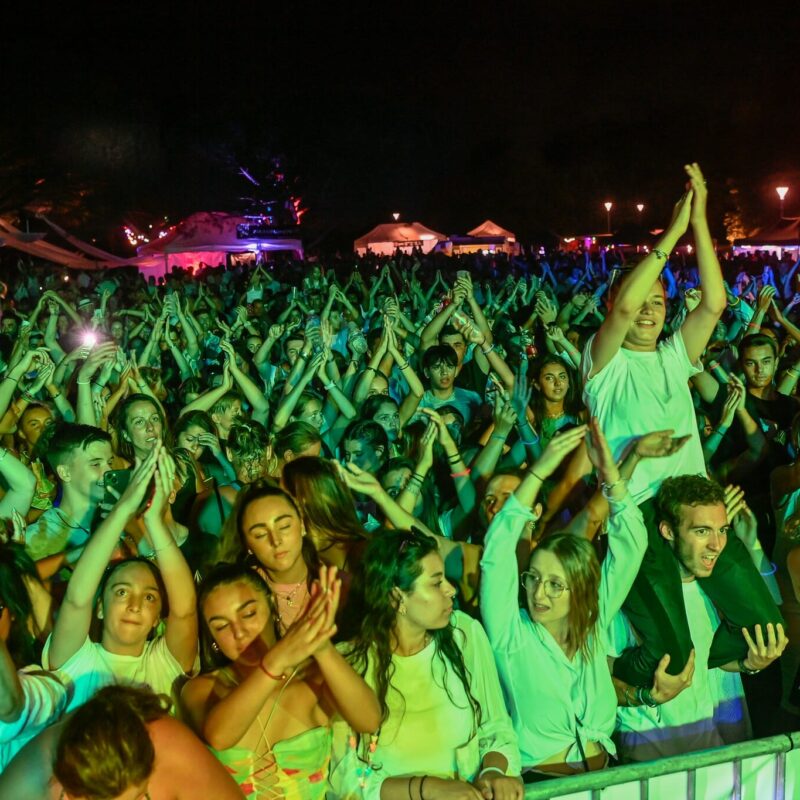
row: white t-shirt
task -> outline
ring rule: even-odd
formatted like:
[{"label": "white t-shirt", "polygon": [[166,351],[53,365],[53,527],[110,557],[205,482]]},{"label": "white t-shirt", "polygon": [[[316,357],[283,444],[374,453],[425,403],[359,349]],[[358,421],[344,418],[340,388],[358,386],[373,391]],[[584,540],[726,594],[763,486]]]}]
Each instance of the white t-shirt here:
[{"label": "white t-shirt", "polygon": [[[627,707],[619,706],[617,714],[617,734],[620,753],[626,760],[645,761],[730,744],[750,738],[749,717],[739,674],[708,668],[708,659],[712,641],[720,620],[715,608],[696,581],[682,582],[683,597],[692,641],[695,648],[695,671],[692,684],[670,701],[654,708],[646,706]],[[619,612],[610,627],[611,655],[618,656],[625,648],[636,644],[635,636],[624,614]]]},{"label": "white t-shirt", "polygon": [[[150,688],[153,692],[167,695],[175,699],[177,695],[175,684],[185,673],[170,651],[163,635],[146,642],[142,655],[138,656],[113,654],[88,638],[78,651],[60,667],[60,671],[68,675],[75,685],[75,690],[68,710],[75,709],[93,697],[98,690],[108,685],[125,684]],[[49,651],[52,635],[46,642],[42,657],[43,666],[49,668]]]},{"label": "white t-shirt", "polygon": [[18,751],[31,739],[62,716],[66,709],[71,688],[68,680],[61,680],[58,673],[44,672],[35,667],[29,667],[18,672],[24,699],[23,709],[18,719],[10,723],[0,721],[0,773],[4,769]]},{"label": "white t-shirt", "polygon": [[690,439],[678,452],[667,458],[643,459],[637,467],[629,484],[629,491],[637,505],[653,496],[664,478],[687,474],[707,474],[688,379],[703,370],[702,365],[690,363],[680,331],[658,344],[656,351],[644,352],[622,348],[600,372],[588,379],[593,366],[591,352],[594,337],[589,338],[583,353],[581,367],[584,384],[583,399],[592,416],[597,417],[614,456],[618,460],[632,439],[654,431],[673,429],[675,436],[689,435]]},{"label": "white t-shirt", "polygon": [[[437,398],[430,390],[426,390],[419,404],[418,409],[429,408],[436,410],[444,406],[452,406],[460,411],[464,418],[464,425],[468,424],[481,407],[483,401],[477,393],[460,387],[454,387],[452,394],[446,399]],[[413,419],[428,419],[423,414],[415,414]]]}]

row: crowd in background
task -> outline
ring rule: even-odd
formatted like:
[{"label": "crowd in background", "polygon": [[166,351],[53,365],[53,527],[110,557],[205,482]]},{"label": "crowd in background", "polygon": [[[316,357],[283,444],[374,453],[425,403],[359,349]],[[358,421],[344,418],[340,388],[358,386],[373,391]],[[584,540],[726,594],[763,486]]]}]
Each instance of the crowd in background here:
[{"label": "crowd in background", "polygon": [[[0,559],[0,794],[14,798],[367,797],[385,800],[516,800],[528,782],[657,758],[798,728],[800,647],[800,421],[796,389],[800,374],[799,263],[766,255],[718,260],[706,221],[706,185],[696,164],[686,166],[687,190],[654,247],[628,255],[618,249],[505,255],[354,257],[179,270],[146,281],[134,270],[68,273],[48,265],[24,265],[7,275],[0,333],[0,516],[6,524]],[[690,229],[693,251],[678,245]]]}]

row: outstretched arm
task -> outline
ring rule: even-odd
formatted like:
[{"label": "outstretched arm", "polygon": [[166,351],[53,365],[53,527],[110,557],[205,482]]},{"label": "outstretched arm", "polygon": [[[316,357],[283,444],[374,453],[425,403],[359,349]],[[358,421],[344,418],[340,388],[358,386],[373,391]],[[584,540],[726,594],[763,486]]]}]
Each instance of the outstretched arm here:
[{"label": "outstretched arm", "polygon": [[707,198],[707,190],[703,176],[698,164],[694,163],[684,167],[691,182],[693,196],[691,214],[691,220],[695,241],[702,292],[701,300],[695,309],[688,314],[681,329],[682,335],[689,359],[693,363],[699,359],[707,345],[717,323],[726,307],[727,301],[721,270],[715,251],[708,225],[706,212]]},{"label": "outstretched arm", "polygon": [[692,200],[692,193],[690,189],[677,203],[674,210],[673,217],[664,234],[653,249],[632,271],[622,284],[612,307],[594,338],[591,346],[592,368],[589,378],[599,373],[613,358],[621,347],[632,322],[646,300],[662,269],[670,253],[686,230],[688,226]]}]

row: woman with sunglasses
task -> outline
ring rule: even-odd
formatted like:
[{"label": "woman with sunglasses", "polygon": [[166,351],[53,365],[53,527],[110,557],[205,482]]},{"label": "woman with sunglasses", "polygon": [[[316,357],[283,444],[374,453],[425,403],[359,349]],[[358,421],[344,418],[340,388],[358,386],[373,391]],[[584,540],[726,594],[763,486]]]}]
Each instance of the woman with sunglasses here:
[{"label": "woman with sunglasses", "polygon": [[[519,743],[526,782],[603,768],[615,751],[611,736],[614,729],[617,701],[606,656],[606,628],[623,603],[637,573],[648,542],[640,512],[631,499],[596,420],[592,421],[590,438],[584,425],[555,437],[492,522],[487,534],[482,564],[481,611],[507,697],[512,698],[511,713]],[[601,566],[590,541],[563,532],[543,539],[534,549],[522,578],[525,606],[519,610],[516,552],[528,523],[539,515],[530,512],[543,482],[556,470],[563,458],[576,449],[586,436],[589,453],[612,511],[608,526],[608,552]]]}]

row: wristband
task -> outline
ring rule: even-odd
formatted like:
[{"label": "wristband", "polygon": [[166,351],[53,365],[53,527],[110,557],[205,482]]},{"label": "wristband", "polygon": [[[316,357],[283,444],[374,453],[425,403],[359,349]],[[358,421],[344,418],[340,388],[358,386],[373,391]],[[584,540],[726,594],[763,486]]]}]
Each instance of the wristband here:
[{"label": "wristband", "polygon": [[322,387],[327,391],[329,391],[336,386],[335,380],[330,382]]},{"label": "wristband", "polygon": [[741,673],[748,675],[756,675],[762,671],[759,669],[754,669],[748,668],[745,664],[746,658],[740,658],[738,661],[738,666]]},{"label": "wristband", "polygon": [[19,379],[11,377],[12,376],[5,376],[3,380],[9,380],[17,384]]},{"label": "wristband", "polygon": [[527,472],[542,483],[544,483],[544,478],[543,478],[536,473],[533,469],[528,469]]},{"label": "wristband", "polygon": [[482,778],[484,774],[490,772],[495,772],[502,776],[506,776],[506,772],[498,767],[489,766],[484,768],[479,771],[478,778]]},{"label": "wristband", "polygon": [[664,251],[657,248],[653,248],[652,253],[658,257],[662,258],[667,261],[670,255]]},{"label": "wristband", "polygon": [[419,788],[419,794],[420,800],[425,800],[423,794],[425,781],[428,776],[426,775],[422,777],[421,782]]},{"label": "wristband", "polygon": [[507,437],[502,435],[493,433],[490,437],[492,439],[496,439],[505,442],[505,441]]},{"label": "wristband", "polygon": [[522,445],[527,446],[531,446],[535,445],[538,441],[538,439],[536,439],[528,441],[521,439],[519,439],[519,441]]},{"label": "wristband", "polygon": [[451,478],[455,478],[468,477],[471,473],[471,468],[467,468],[460,472],[451,473],[450,476]]},{"label": "wristband", "polygon": [[494,343],[492,343],[489,347],[485,349],[481,348],[481,352],[485,355],[487,355],[494,351],[495,347]]},{"label": "wristband", "polygon": [[[774,575],[777,571],[777,564],[773,562],[769,562],[771,563],[771,570],[766,572],[762,572],[759,574],[763,577],[768,577]],[[2,457],[0,455],[0,460]]]},{"label": "wristband", "polygon": [[424,482],[425,476],[420,474],[421,473],[414,472],[410,478],[409,480],[416,480],[420,482],[420,483]]},{"label": "wristband", "polygon": [[651,708],[657,707],[660,704],[654,700],[649,689],[646,687],[639,687],[636,692],[637,698],[642,705],[646,705]]},{"label": "wristband", "polygon": [[259,667],[263,673],[271,679],[275,681],[281,682],[287,680],[287,675],[284,673],[277,676],[272,674],[264,665],[263,660],[259,660]]}]

